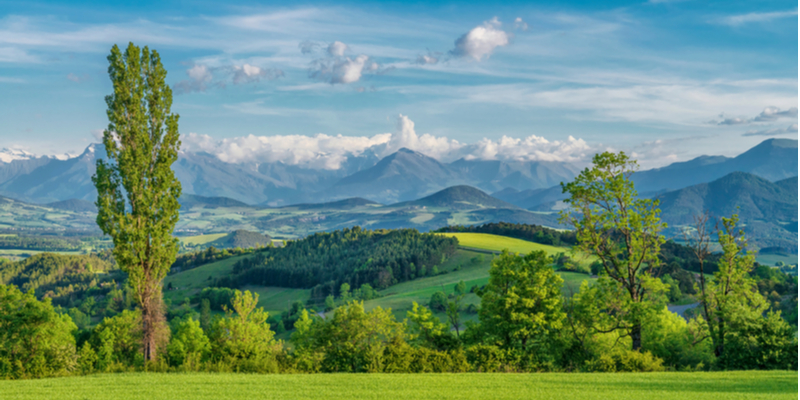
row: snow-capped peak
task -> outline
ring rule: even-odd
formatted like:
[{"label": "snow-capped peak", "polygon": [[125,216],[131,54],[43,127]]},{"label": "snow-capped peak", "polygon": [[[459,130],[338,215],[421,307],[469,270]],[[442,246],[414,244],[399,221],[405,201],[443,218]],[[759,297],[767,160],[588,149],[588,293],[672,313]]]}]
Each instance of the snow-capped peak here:
[{"label": "snow-capped peak", "polygon": [[8,163],[15,160],[22,160],[31,159],[36,157],[34,154],[22,149],[18,148],[3,148],[0,152],[0,162]]}]

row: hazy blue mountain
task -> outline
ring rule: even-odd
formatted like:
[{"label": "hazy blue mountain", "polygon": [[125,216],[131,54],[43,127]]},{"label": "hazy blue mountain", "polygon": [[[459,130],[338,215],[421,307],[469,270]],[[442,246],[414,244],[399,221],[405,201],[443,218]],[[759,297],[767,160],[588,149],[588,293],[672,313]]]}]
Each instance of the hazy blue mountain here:
[{"label": "hazy blue mountain", "polygon": [[86,200],[78,199],[70,199],[49,203],[43,206],[67,211],[80,212],[89,212],[96,213],[97,209],[94,202]]},{"label": "hazy blue mountain", "polygon": [[488,160],[470,160],[460,159],[448,165],[463,176],[466,182],[489,192],[494,192],[506,188],[513,188],[519,190],[533,190],[551,187],[565,181],[571,181],[580,171],[579,165],[563,162],[532,162]]},{"label": "hazy blue mountain", "polygon": [[636,187],[640,194],[670,190],[674,190],[701,183],[713,181],[735,171],[751,173],[769,181],[775,181],[798,175],[798,141],[791,139],[769,139],[734,158],[730,158],[719,156],[702,156],[686,162],[673,163],[665,167],[635,173],[632,177]]},{"label": "hazy blue mountain", "polygon": [[218,207],[253,207],[245,203],[234,199],[223,197],[209,197],[183,193],[179,199],[179,203],[183,209],[189,209],[197,207],[217,208]]},{"label": "hazy blue mountain", "polygon": [[270,237],[261,233],[244,230],[237,230],[207,244],[208,246],[212,246],[218,248],[245,248],[264,247],[270,244],[272,241]]},{"label": "hazy blue mountain", "polygon": [[385,204],[415,199],[431,193],[462,181],[461,176],[446,165],[421,153],[403,148],[381,160],[370,168],[355,173],[341,179],[328,189],[320,193],[319,197],[325,199],[332,199],[357,196]]},{"label": "hazy blue mountain", "polygon": [[[227,163],[208,153],[181,153],[173,168],[183,187],[183,193],[209,197],[225,197],[245,203],[273,207],[302,203],[322,203],[357,197],[385,204],[418,199],[451,186],[466,185],[477,187],[519,207],[540,211],[558,209],[562,196],[558,183],[572,180],[579,169],[575,164],[554,162],[528,162],[461,159],[448,164],[414,151],[402,149],[382,159],[372,152],[346,158],[338,169],[313,169],[280,163]],[[633,177],[640,194],[650,196],[717,179],[734,171],[749,172],[771,181],[781,180],[797,174],[797,140],[769,139],[737,157],[706,156],[656,169],[636,173]],[[48,203],[72,199],[94,201],[96,196],[91,180],[97,158],[106,156],[101,144],[92,144],[80,156],[65,160],[47,157],[15,159],[10,162],[0,162],[0,194],[34,203]]]},{"label": "hazy blue mountain", "polygon": [[466,209],[499,208],[517,209],[518,207],[493,197],[478,189],[467,185],[460,185],[447,188],[431,195],[417,200],[394,204],[393,207],[404,207],[409,206],[439,208],[447,208],[455,210]]},{"label": "hazy blue mountain", "polygon": [[794,247],[796,252],[797,240],[797,220],[798,200],[797,181],[796,177],[773,183],[756,175],[742,172],[734,172],[712,182],[695,185],[660,195],[656,198],[661,200],[662,219],[671,226],[689,225],[693,224],[693,217],[707,210],[714,217],[727,217],[737,213],[748,236],[761,247]]},{"label": "hazy blue mountain", "polygon": [[[45,163],[40,159],[18,160],[18,169],[27,173],[18,173],[0,184],[0,193],[25,201],[44,203],[72,199],[96,200],[96,194],[91,178],[94,172],[97,149],[101,149],[101,145],[91,145],[78,157],[62,160],[51,158]],[[30,163],[24,166],[20,165]]]}]

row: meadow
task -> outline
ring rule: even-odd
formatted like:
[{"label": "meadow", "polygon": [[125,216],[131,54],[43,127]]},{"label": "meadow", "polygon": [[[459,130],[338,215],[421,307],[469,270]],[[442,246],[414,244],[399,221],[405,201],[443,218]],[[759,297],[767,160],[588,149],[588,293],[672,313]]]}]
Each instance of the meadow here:
[{"label": "meadow", "polygon": [[650,400],[684,399],[701,400],[756,399],[797,399],[798,372],[778,371],[742,371],[738,372],[575,374],[550,373],[532,374],[357,374],[275,375],[178,373],[164,374],[150,373],[100,374],[91,376],[13,381],[0,381],[0,389],[3,399],[14,400],[57,398],[66,400],[91,399],[240,399],[427,399],[574,399],[578,400],[601,399],[629,400],[646,398]]}]

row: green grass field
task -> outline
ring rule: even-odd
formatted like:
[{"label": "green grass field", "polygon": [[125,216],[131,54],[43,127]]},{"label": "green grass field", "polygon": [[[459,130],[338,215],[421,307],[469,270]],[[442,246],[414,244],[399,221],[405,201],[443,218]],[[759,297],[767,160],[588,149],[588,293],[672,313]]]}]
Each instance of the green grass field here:
[{"label": "green grass field", "polygon": [[443,233],[442,235],[457,238],[460,246],[493,251],[500,251],[507,249],[512,252],[517,253],[527,254],[532,251],[539,250],[545,251],[548,255],[553,255],[562,252],[568,252],[569,248],[540,244],[524,240],[491,234],[477,233]]},{"label": "green grass field", "polygon": [[600,399],[628,400],[637,399],[660,400],[672,399],[713,400],[746,399],[797,399],[797,372],[745,371],[740,372],[576,374],[543,373],[539,374],[423,374],[419,375],[355,374],[277,375],[225,374],[161,374],[149,373],[107,374],[78,377],[15,381],[0,381],[0,393],[4,400],[53,399],[73,400],[94,399],[199,399],[503,399],[573,399],[577,400]]},{"label": "green grass field", "polygon": [[179,238],[184,244],[189,245],[203,245],[214,241],[223,237],[227,235],[226,233],[219,233],[215,234],[209,234],[192,236],[180,237]]}]

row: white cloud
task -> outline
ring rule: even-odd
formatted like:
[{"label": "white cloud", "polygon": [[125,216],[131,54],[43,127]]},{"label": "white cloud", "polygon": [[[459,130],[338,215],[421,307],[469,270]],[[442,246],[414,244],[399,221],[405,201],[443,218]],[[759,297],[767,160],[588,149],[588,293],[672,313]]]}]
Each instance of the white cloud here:
[{"label": "white cloud", "polygon": [[241,66],[234,66],[233,82],[237,84],[257,82],[263,79],[272,80],[284,76],[284,72],[282,70],[274,69],[265,69],[255,66],[250,65],[245,63]]},{"label": "white cloud", "polygon": [[760,114],[754,118],[754,121],[774,121],[780,118],[798,118],[798,107],[793,107],[782,111],[776,107],[766,107]]},{"label": "white cloud", "polygon": [[442,54],[441,52],[434,52],[428,51],[428,54],[421,54],[416,57],[415,63],[419,65],[435,65],[441,60]]},{"label": "white cloud", "polygon": [[738,26],[749,23],[769,22],[778,19],[796,17],[799,11],[795,10],[791,10],[774,12],[756,12],[738,15],[729,16],[718,19],[716,22],[726,25],[733,26]]},{"label": "white cloud", "polygon": [[790,134],[798,134],[798,125],[799,124],[795,123],[786,128],[775,129],[763,130],[752,130],[748,131],[742,135],[746,137],[753,136],[772,136]]},{"label": "white cloud", "polygon": [[737,118],[726,118],[716,123],[718,124],[716,125],[732,125],[749,124],[751,121],[747,119]]},{"label": "white cloud", "polygon": [[338,41],[335,41],[329,45],[327,49],[328,54],[335,57],[343,57],[346,50],[348,50],[348,46],[342,42]]},{"label": "white cloud", "polygon": [[213,76],[209,68],[206,65],[196,64],[186,71],[186,72],[190,79],[178,82],[174,86],[174,88],[178,94],[196,92],[202,92],[206,90],[207,86],[212,80]]},{"label": "white cloud", "polygon": [[207,135],[192,133],[182,136],[182,152],[207,152],[228,163],[264,163],[279,162],[314,169],[338,169],[347,158],[370,151],[382,157],[404,148],[415,150],[444,162],[449,162],[460,158],[492,160],[537,161],[586,161],[598,148],[588,145],[585,141],[571,137],[565,141],[550,141],[535,135],[524,138],[513,138],[505,136],[497,140],[484,139],[472,144],[465,144],[446,137],[417,133],[414,122],[405,115],[398,115],[395,133],[384,133],[371,136],[333,136],[318,134],[314,136],[292,135],[258,136],[253,135],[217,140]]},{"label": "white cloud", "polygon": [[378,63],[371,60],[369,56],[362,54],[352,58],[344,56],[345,52],[349,50],[349,46],[338,41],[329,44],[326,51],[327,56],[313,60],[308,71],[309,77],[315,79],[333,84],[346,84],[358,82],[364,73],[373,73],[382,74],[394,68],[382,69]]},{"label": "white cloud", "polygon": [[[214,67],[213,68],[203,64],[196,64],[186,72],[190,79],[178,82],[174,87],[177,94],[205,91],[208,87],[213,86],[224,88],[228,82],[232,82],[236,84],[257,83],[263,79],[272,80],[280,78],[284,76],[284,72],[279,69],[264,68],[252,65],[248,63],[240,65],[230,65]],[[222,77],[214,81],[215,74]]]},{"label": "white cloud", "polygon": [[470,57],[480,62],[484,57],[488,57],[493,53],[496,48],[508,45],[509,41],[509,34],[499,28],[503,25],[500,22],[496,17],[491,20],[486,22],[482,25],[474,28],[460,37],[455,42],[455,47],[449,53],[458,57]]}]

